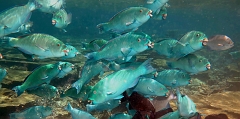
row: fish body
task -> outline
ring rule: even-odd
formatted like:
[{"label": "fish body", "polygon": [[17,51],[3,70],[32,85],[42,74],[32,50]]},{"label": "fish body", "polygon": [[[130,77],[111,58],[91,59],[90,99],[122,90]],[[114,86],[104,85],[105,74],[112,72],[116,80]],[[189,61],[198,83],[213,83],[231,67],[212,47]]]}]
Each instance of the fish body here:
[{"label": "fish body", "polygon": [[59,90],[55,87],[51,85],[47,84],[42,84],[42,85],[38,87],[35,89],[31,90],[27,90],[28,93],[30,94],[34,94],[44,98],[51,99],[57,95],[58,91]]},{"label": "fish body", "polygon": [[121,94],[127,89],[132,87],[136,85],[139,76],[153,72],[155,70],[151,65],[150,63],[151,59],[148,59],[136,69],[123,69],[115,72],[103,78],[98,82],[97,83],[90,92],[89,95],[89,100],[91,100],[93,104],[97,104],[102,103],[109,100],[114,99],[119,99],[123,97]]},{"label": "fish body", "polygon": [[82,48],[86,50],[90,50],[94,52],[98,51],[101,47],[108,43],[108,41],[103,39],[94,39],[96,40],[92,40],[92,41],[88,43],[84,42],[82,42]]},{"label": "fish body", "polygon": [[138,67],[138,66],[142,64],[142,62],[127,62],[119,64],[115,63],[117,62],[112,61],[111,63],[110,61],[109,67],[111,70],[116,71],[123,69],[130,68],[134,69]]},{"label": "fish body", "polygon": [[71,113],[72,117],[72,119],[80,119],[78,118],[85,119],[97,119],[94,117],[89,113],[79,109],[73,108],[69,102],[66,108],[65,106],[65,110],[66,110]]},{"label": "fish body", "polygon": [[166,5],[164,5],[158,10],[156,10],[158,11],[153,14],[153,18],[157,20],[165,20],[167,17],[167,8],[171,6],[167,3],[164,4]]},{"label": "fish body", "polygon": [[167,62],[167,64],[170,68],[174,68],[178,69],[183,70],[192,74],[197,74],[197,73],[205,71],[210,69],[211,64],[210,63],[205,57],[193,54],[189,54],[183,57],[178,59],[178,60],[170,62]]},{"label": "fish body", "polygon": [[29,33],[32,31],[29,29],[33,26],[33,22],[30,21],[26,23],[21,25],[18,30],[19,30],[19,32],[24,34]]},{"label": "fish body", "polygon": [[129,33],[122,35],[113,39],[110,41],[98,51],[96,52],[89,53],[86,55],[84,56],[90,60],[94,61],[102,59],[111,60],[109,61],[114,60],[118,58],[122,58],[127,61],[131,59],[133,55],[135,55],[146,50],[150,47],[152,47],[152,44],[150,40],[149,40],[150,38],[151,37],[146,34],[138,34]]},{"label": "fish body", "polygon": [[66,44],[67,49],[69,49],[69,52],[67,53],[68,54],[60,58],[65,59],[74,58],[75,57],[79,54],[81,53],[74,47],[74,46]]},{"label": "fish body", "polygon": [[173,39],[165,39],[159,42],[155,43],[154,44],[153,50],[154,50],[160,55],[161,55],[165,56],[169,58],[173,57],[174,53],[173,55],[173,49],[176,45],[178,42],[177,40]]},{"label": "fish body", "polygon": [[61,69],[59,63],[54,63],[56,64],[49,64],[41,66],[37,68],[25,78],[25,80],[23,84],[19,86],[14,87],[13,89],[17,94],[17,96],[21,95],[26,89],[38,87],[40,85],[44,83],[50,83],[51,80],[57,76]]},{"label": "fish body", "polygon": [[66,55],[69,51],[69,50],[63,42],[56,38],[50,35],[44,34],[35,33],[35,34],[26,35],[18,38],[9,38],[9,40],[8,42],[10,46],[16,48],[23,53],[23,55],[33,60],[36,59],[40,59],[56,57],[62,57]]},{"label": "fish body", "polygon": [[36,0],[36,2],[38,2],[41,6],[41,8],[39,10],[43,12],[52,14],[53,13],[61,9],[62,8],[63,8],[64,3],[65,5],[65,0]]},{"label": "fish body", "polygon": [[116,107],[119,106],[120,102],[120,100],[118,99],[112,99],[114,100],[110,100],[106,102],[105,102],[95,105],[88,104],[86,105],[87,111],[88,112],[97,111],[101,111],[101,112],[105,110],[110,111]]},{"label": "fish body", "polygon": [[149,9],[142,7],[130,7],[118,13],[112,17],[109,21],[110,22],[102,23],[97,25],[97,28],[99,28],[99,33],[101,34],[106,32],[118,34],[121,34],[137,30],[137,28],[147,21],[152,15],[152,11]]},{"label": "fish body", "polygon": [[75,88],[71,88],[66,91],[59,96],[62,97],[66,97],[66,96],[70,97],[74,99],[80,99],[82,101],[86,101],[88,98],[88,94],[92,88],[92,86],[86,85],[85,85],[80,89],[82,90],[78,93],[77,94],[77,89]]},{"label": "fish body", "polygon": [[56,77],[59,78],[63,78],[65,76],[74,69],[74,65],[72,63],[68,62],[59,62],[60,66],[61,66],[61,70],[60,71]]},{"label": "fish body", "polygon": [[186,85],[190,84],[191,79],[190,75],[186,72],[181,70],[173,69],[168,69],[164,70],[160,72],[156,73],[158,74],[157,77],[154,78],[155,80],[164,85],[167,86],[174,88],[182,86],[186,86]]},{"label": "fish body", "polygon": [[170,112],[166,114],[159,118],[162,119],[181,119],[180,115],[178,110],[177,110],[173,112]]},{"label": "fish body", "polygon": [[10,115],[10,119],[41,119],[45,118],[51,114],[52,114],[52,110],[51,107],[38,106],[35,106],[28,108],[25,110],[21,112],[17,113],[12,113],[8,115]]},{"label": "fish body", "polygon": [[195,103],[186,95],[182,95],[178,89],[177,90],[177,104],[178,110],[180,115],[185,118],[189,118],[195,115],[197,112]]},{"label": "fish body", "polygon": [[63,9],[61,9],[59,10],[53,14],[52,23],[55,27],[62,29],[66,28],[71,22],[72,16],[72,14],[71,13],[67,14],[67,12]]},{"label": "fish body", "polygon": [[82,69],[80,77],[77,81],[72,84],[72,88],[73,87],[77,89],[77,92],[78,94],[81,90],[82,86],[83,86],[90,82],[91,79],[95,76],[99,74],[103,74],[103,72],[107,70],[107,67],[105,63],[101,61],[97,61],[91,62],[86,61]]},{"label": "fish body", "polygon": [[143,6],[151,10],[152,10],[153,14],[153,18],[155,18],[159,20],[166,19],[167,9],[166,11],[166,6],[165,6],[169,0],[151,0],[151,2],[149,1],[146,2],[148,3]]},{"label": "fish body", "polygon": [[134,87],[133,91],[135,91],[145,96],[166,96],[168,92],[168,89],[163,85],[157,81],[153,79],[149,78],[140,78],[137,85],[135,86],[137,87]]},{"label": "fish body", "polygon": [[18,32],[19,31],[19,27],[23,24],[26,24],[29,20],[31,16],[33,10],[37,9],[40,6],[33,0],[29,0],[29,1],[26,5],[22,6],[14,7],[1,13],[0,16],[0,37],[5,36],[9,34]]},{"label": "fish body", "polygon": [[224,35],[215,35],[211,37],[210,37],[208,42],[207,43],[206,47],[207,46],[212,50],[218,50],[216,51],[222,50],[226,50],[232,48],[234,45],[234,43],[228,36]]},{"label": "fish body", "polygon": [[118,114],[114,114],[109,117],[109,119],[132,119],[132,116],[124,113],[116,113]]}]

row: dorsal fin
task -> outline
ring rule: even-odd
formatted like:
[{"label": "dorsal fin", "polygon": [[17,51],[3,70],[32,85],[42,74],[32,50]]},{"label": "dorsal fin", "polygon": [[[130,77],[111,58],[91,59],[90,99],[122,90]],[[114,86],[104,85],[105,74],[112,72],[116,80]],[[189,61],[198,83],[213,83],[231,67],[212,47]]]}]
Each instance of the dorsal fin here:
[{"label": "dorsal fin", "polygon": [[[114,15],[109,21],[113,20],[114,18],[123,12],[130,8],[129,8],[124,9],[117,13],[117,14]],[[131,7],[130,7],[131,8]]]},{"label": "dorsal fin", "polygon": [[19,38],[24,38],[28,36],[32,35],[32,32],[31,34],[27,34],[16,37],[18,38],[21,39]]}]

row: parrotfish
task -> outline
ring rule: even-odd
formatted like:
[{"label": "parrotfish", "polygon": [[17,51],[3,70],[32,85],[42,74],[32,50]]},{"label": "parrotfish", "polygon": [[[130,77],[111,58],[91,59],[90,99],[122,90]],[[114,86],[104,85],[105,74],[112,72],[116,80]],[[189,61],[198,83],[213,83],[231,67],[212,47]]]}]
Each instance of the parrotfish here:
[{"label": "parrotfish", "polygon": [[52,108],[50,107],[38,106],[35,106],[28,108],[25,110],[21,112],[17,113],[12,113],[8,115],[10,115],[10,119],[42,119],[47,117],[48,116],[52,114]]},{"label": "parrotfish", "polygon": [[109,119],[132,119],[132,116],[124,113],[116,113],[118,114],[114,114],[109,117]]},{"label": "parrotfish", "polygon": [[139,76],[147,74],[152,72],[156,70],[151,66],[150,61],[151,63],[151,59],[148,59],[137,68],[135,69],[124,69],[114,72],[103,78],[98,82],[95,85],[89,94],[89,100],[91,100],[93,104],[97,104],[102,103],[106,101],[108,101],[112,99],[120,99],[124,96],[121,95],[125,90],[134,86],[137,84],[138,78]]},{"label": "parrotfish", "polygon": [[228,36],[224,35],[215,35],[211,37],[210,36],[209,40],[206,45],[207,46],[212,50],[226,50],[232,48],[234,45],[234,43]]},{"label": "parrotfish", "polygon": [[55,12],[61,9],[62,8],[63,8],[64,3],[65,5],[65,0],[36,0],[36,2],[38,2],[41,6],[40,11],[47,13],[53,14]]},{"label": "parrotfish", "polygon": [[80,99],[82,101],[86,101],[88,98],[88,94],[92,88],[92,86],[86,85],[85,85],[80,89],[82,90],[78,93],[77,94],[77,89],[75,88],[70,88],[59,96],[62,98],[67,96],[70,97],[74,99]]},{"label": "parrotfish", "polygon": [[120,100],[118,99],[112,99],[114,100],[110,100],[106,102],[105,102],[95,105],[88,104],[86,105],[87,111],[88,112],[96,111],[100,111],[100,112],[105,110],[110,111],[116,107],[119,106],[120,102]]},{"label": "parrotfish", "polygon": [[78,118],[85,119],[97,119],[94,117],[89,113],[79,109],[73,108],[69,102],[66,108],[65,106],[65,110],[66,110],[71,113],[73,119],[80,119]]},{"label": "parrotfish", "polygon": [[37,89],[28,90],[26,91],[30,94],[34,94],[44,98],[51,99],[57,95],[58,91],[59,90],[55,87],[51,85],[47,84],[42,84],[42,85],[36,88]]},{"label": "parrotfish", "polygon": [[[0,68],[0,82],[1,83],[3,79],[4,79],[7,74],[7,70],[3,68]],[[2,87],[1,84],[0,85],[0,89]]]},{"label": "parrotfish", "polygon": [[130,7],[118,13],[112,17],[109,21],[110,22],[102,23],[97,25],[97,28],[99,28],[99,33],[101,34],[106,32],[118,34],[121,34],[137,30],[139,26],[140,26],[149,20],[150,17],[152,17],[152,10],[149,9],[144,7]]},{"label": "parrotfish", "polygon": [[63,28],[65,28],[70,24],[72,19],[72,15],[71,13],[67,14],[67,12],[63,9],[61,9],[57,11],[53,14],[52,23],[54,26],[61,29],[65,32],[68,32]]},{"label": "parrotfish", "polygon": [[56,77],[59,73],[61,69],[60,63],[59,62],[54,64],[49,64],[41,66],[37,68],[25,78],[25,80],[23,84],[19,86],[14,87],[13,89],[17,94],[17,96],[21,95],[26,89],[35,88],[44,83],[45,83],[49,84],[52,79]]},{"label": "parrotfish", "polygon": [[63,42],[56,38],[50,35],[44,34],[34,33],[36,34],[31,34],[22,36],[17,38],[6,37],[5,39],[11,47],[17,48],[18,50],[22,52],[25,57],[32,60],[39,59],[49,58],[56,57],[62,57],[68,55],[69,50],[68,48]]},{"label": "parrotfish", "polygon": [[152,10],[153,14],[154,14],[153,17],[156,15],[158,15],[160,13],[161,15],[160,11],[161,13],[161,8],[170,0],[153,0],[149,1],[149,0],[146,2],[148,3],[143,6],[151,10]]},{"label": "parrotfish", "polygon": [[167,3],[164,3],[166,4],[162,6],[159,12],[155,12],[153,16],[153,19],[160,20],[165,20],[167,17],[167,8],[171,6]]},{"label": "parrotfish", "polygon": [[132,56],[137,54],[146,50],[150,47],[153,47],[153,43],[149,40],[152,38],[146,34],[141,33],[141,34],[140,34],[129,33],[122,35],[113,39],[110,41],[98,51],[96,52],[89,53],[86,55],[84,56],[89,60],[95,61],[97,60],[104,59],[112,61],[118,58],[123,58],[123,60],[127,61],[131,59]]},{"label": "parrotfish", "polygon": [[60,67],[61,65],[61,70],[56,77],[58,78],[62,78],[72,71],[75,67],[72,63],[68,62],[59,62]]},{"label": "parrotfish", "polygon": [[19,32],[19,27],[24,24],[26,24],[29,20],[31,16],[33,10],[34,10],[40,7],[40,5],[34,0],[29,0],[29,1],[26,5],[22,6],[14,7],[1,13],[0,16],[0,37],[5,36],[9,34]]},{"label": "parrotfish", "polygon": [[181,70],[173,69],[167,69],[157,73],[157,77],[153,78],[157,81],[162,84],[166,86],[168,86],[172,88],[180,87],[181,86],[185,86],[189,84],[190,84],[191,80],[191,79],[190,75],[186,72]]},{"label": "parrotfish", "polygon": [[66,46],[69,51],[70,52],[66,53],[68,54],[60,58],[65,59],[74,58],[75,57],[79,54],[81,53],[74,47],[74,46],[66,44]]},{"label": "parrotfish", "polygon": [[88,43],[84,42],[82,42],[82,48],[85,50],[89,50],[94,52],[98,51],[101,47],[108,43],[108,41],[103,39],[94,39],[96,40],[92,40],[92,41]]},{"label": "parrotfish", "polygon": [[170,68],[174,68],[183,70],[192,74],[197,74],[197,73],[205,71],[210,69],[211,65],[209,61],[205,57],[193,54],[189,54],[183,57],[178,59],[178,60],[170,62],[167,62],[167,64]]}]

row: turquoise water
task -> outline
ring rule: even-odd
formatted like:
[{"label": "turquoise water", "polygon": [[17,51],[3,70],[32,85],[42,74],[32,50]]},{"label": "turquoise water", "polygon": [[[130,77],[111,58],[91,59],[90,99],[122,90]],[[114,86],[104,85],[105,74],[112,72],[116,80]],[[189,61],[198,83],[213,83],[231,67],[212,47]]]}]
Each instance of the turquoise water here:
[{"label": "turquoise water", "polygon": [[[240,42],[238,41],[240,36],[240,1],[238,0],[184,0],[169,0],[170,7],[168,9],[168,15],[166,20],[162,20],[160,21],[151,19],[137,29],[148,34],[155,40],[168,37],[172,38],[179,39],[186,33],[189,31],[196,30],[204,32],[209,37],[216,34],[223,34],[228,36],[234,41],[234,47],[225,51],[210,51],[206,48],[196,52],[208,58],[212,65],[211,70],[204,73],[193,75],[192,78],[196,78],[207,84],[206,85],[206,89],[203,93],[198,91],[196,87],[192,86],[185,89],[185,92],[193,96],[194,102],[197,102],[197,109],[204,114],[213,114],[226,112],[226,110],[230,110],[226,114],[231,118],[236,119],[240,117],[240,109],[237,110],[233,103],[235,99],[229,98],[230,103],[228,104],[221,102],[231,108],[223,109],[220,104],[216,107],[201,106],[201,102],[196,98],[198,94],[202,96],[213,100],[221,100],[209,97],[211,95],[221,93],[224,95],[226,91],[238,94],[240,90],[239,86],[239,78],[240,66],[238,60],[232,59],[228,53],[234,51],[238,51]],[[140,6],[144,4],[145,0],[124,0],[120,1],[102,0],[81,1],[75,0],[67,0],[66,3],[65,8],[67,12],[71,12],[73,16],[71,24],[66,28],[67,32],[66,33],[54,27],[51,23],[52,15],[35,10],[32,15],[31,20],[34,24],[31,29],[32,33],[45,33],[56,37],[63,41],[73,45],[84,54],[87,52],[82,51],[79,44],[83,41],[87,42],[97,38],[110,39],[111,35],[109,34],[100,34],[96,26],[97,24],[108,21],[113,15],[128,7],[136,6]],[[22,83],[23,82],[18,80],[16,81],[12,80],[8,81],[10,79],[19,79],[16,77],[24,77],[35,68],[41,64],[45,64],[51,62],[59,61],[59,59],[38,61],[34,63],[29,63],[26,59],[22,58],[19,52],[10,48],[5,49],[1,47],[1,53],[7,58],[0,60],[0,67],[5,67],[9,71],[8,75],[3,82],[3,88],[6,88],[6,93],[0,93],[7,97],[12,98],[1,102],[0,110],[0,118],[4,119],[9,118],[8,114],[13,112],[22,110],[33,105],[40,104],[54,105],[56,108],[52,117],[65,119],[71,117],[64,111],[62,115],[56,112],[63,109],[66,103],[61,98],[56,98],[51,101],[41,100],[27,102],[19,106],[15,106],[20,100],[15,100],[14,92],[10,91],[13,87]],[[52,85],[56,85],[60,90],[66,88],[77,79],[77,70],[75,72],[58,81],[51,82]],[[23,5],[27,3],[27,0],[7,0],[9,1],[0,0],[0,11],[2,11],[17,5]],[[143,59],[150,58],[159,59],[166,60],[166,58],[158,56],[157,54],[148,51],[138,55],[140,60],[143,61]],[[75,59],[70,59],[66,61],[82,66],[85,60],[82,54]],[[102,119],[108,118],[107,112],[101,113],[95,112],[94,115]],[[74,107],[80,106],[84,108],[84,105],[88,102],[81,103],[77,100],[74,100]],[[23,34],[18,33],[11,34],[8,36],[16,37]],[[166,68],[166,65],[157,65],[157,69]],[[58,106],[53,102],[63,103],[62,105]],[[15,75],[14,71],[20,71],[19,75]],[[21,71],[30,71],[24,73]],[[71,99],[64,99],[65,101]],[[209,109],[211,111],[205,111]],[[225,80],[230,79],[230,81]]]}]

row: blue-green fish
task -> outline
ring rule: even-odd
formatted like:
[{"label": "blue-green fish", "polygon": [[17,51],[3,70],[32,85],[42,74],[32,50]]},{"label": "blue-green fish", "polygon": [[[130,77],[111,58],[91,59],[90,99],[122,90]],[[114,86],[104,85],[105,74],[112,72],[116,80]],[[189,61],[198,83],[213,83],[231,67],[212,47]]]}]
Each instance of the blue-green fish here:
[{"label": "blue-green fish", "polygon": [[28,90],[26,91],[30,94],[34,94],[41,97],[49,99],[51,99],[57,95],[58,93],[58,89],[55,87],[51,85],[47,84],[42,84],[42,85],[38,87],[35,89],[32,90]]},{"label": "blue-green fish", "polygon": [[133,91],[135,91],[139,93],[140,94],[144,95],[145,97],[154,96],[166,96],[168,92],[168,90],[164,85],[153,79],[149,78],[145,78],[141,77],[138,82],[138,84],[134,87]]},{"label": "blue-green fish", "polygon": [[161,13],[161,12],[165,11],[161,8],[163,8],[169,0],[149,0],[146,2],[148,3],[143,6],[151,10],[152,10],[153,14],[153,18],[156,16],[154,15],[158,15],[158,16],[160,19],[159,15],[160,17],[161,15],[164,20],[166,17],[165,15]]},{"label": "blue-green fish", "polygon": [[[3,79],[4,79],[7,74],[7,70],[3,68],[0,68],[0,82],[1,83]],[[1,84],[0,85],[0,89],[2,87]]]},{"label": "blue-green fish", "polygon": [[132,119],[132,116],[124,113],[116,113],[118,114],[114,114],[109,117],[109,119]]},{"label": "blue-green fish", "polygon": [[[161,8],[160,11],[159,10],[153,14],[153,19],[156,19],[156,20],[165,20],[167,18],[167,8],[171,6],[168,3],[165,3],[165,5],[162,6]],[[159,12],[158,12],[159,11]]]},{"label": "blue-green fish", "polygon": [[91,62],[86,61],[82,69],[80,77],[77,81],[72,84],[72,87],[75,87],[77,89],[77,93],[79,93],[82,87],[83,86],[90,82],[91,79],[95,76],[99,74],[101,75],[105,72],[103,71],[107,71],[108,69],[105,63],[101,61],[97,61]]},{"label": "blue-green fish", "polygon": [[65,0],[36,0],[36,2],[37,2],[42,6],[38,9],[40,9],[40,11],[47,13],[53,14],[55,12],[61,9],[62,8],[63,8],[64,3],[65,5]]},{"label": "blue-green fish", "polygon": [[153,78],[157,81],[166,86],[168,86],[174,88],[182,86],[186,86],[186,85],[190,84],[191,80],[191,79],[190,75],[186,72],[181,70],[173,69],[167,69],[157,73],[157,77]]},{"label": "blue-green fish", "polygon": [[26,24],[29,20],[31,16],[33,10],[34,10],[40,7],[35,1],[36,0],[29,0],[29,1],[26,5],[22,6],[13,7],[13,8],[7,10],[0,13],[0,38],[9,34],[19,32],[19,27],[24,24]]},{"label": "blue-green fish", "polygon": [[70,97],[74,99],[80,99],[82,101],[86,101],[88,98],[88,94],[92,88],[92,86],[87,85],[83,85],[83,87],[82,87],[80,92],[78,93],[77,94],[77,89],[75,88],[70,88],[59,96],[62,98],[67,96]]},{"label": "blue-green fish", "polygon": [[61,29],[65,31],[63,32],[68,32],[63,28],[65,28],[70,24],[72,19],[72,15],[71,13],[67,14],[67,12],[63,9],[61,9],[53,13],[52,24],[53,25],[56,27]]},{"label": "blue-green fish", "polygon": [[127,61],[130,60],[132,56],[137,54],[146,50],[150,47],[153,47],[153,45],[151,41],[150,42],[151,37],[146,34],[140,34],[128,33],[123,35],[122,35],[113,39],[110,41],[97,52],[88,53],[88,54],[84,56],[89,60],[93,60],[94,61],[102,59],[110,60],[114,60],[118,58],[122,58]]},{"label": "blue-green fish", "polygon": [[65,76],[75,68],[75,67],[72,63],[68,62],[59,62],[60,67],[61,65],[61,70],[60,71],[56,77],[57,78],[63,78]]},{"label": "blue-green fish", "polygon": [[103,111],[105,110],[110,111],[116,107],[119,106],[120,102],[120,100],[118,99],[112,99],[114,100],[110,100],[96,105],[87,104],[86,106],[87,110],[87,112],[98,111],[102,112]]},{"label": "blue-green fish", "polygon": [[79,53],[80,55],[80,53],[74,46],[66,44],[66,46],[69,51],[65,56],[61,57],[63,59],[67,59],[76,57]]},{"label": "blue-green fish", "polygon": [[50,107],[38,106],[35,106],[28,108],[25,110],[21,112],[17,113],[12,113],[8,115],[10,115],[10,119],[42,119],[47,117],[48,116],[52,114],[52,108]]},{"label": "blue-green fish", "polygon": [[108,41],[103,39],[94,39],[96,40],[92,40],[92,41],[88,43],[84,42],[82,42],[82,49],[87,50],[93,51],[94,52],[98,51],[101,47],[108,43]]},{"label": "blue-green fish", "polygon": [[177,105],[180,116],[184,117],[185,118],[189,118],[195,115],[197,112],[195,103],[186,95],[182,95],[179,90],[178,88],[177,91]]},{"label": "blue-green fish", "polygon": [[7,41],[10,46],[16,48],[23,53],[23,55],[30,59],[34,60],[35,59],[40,59],[56,57],[62,57],[68,55],[69,50],[68,48],[63,42],[56,38],[50,35],[37,33],[35,33],[33,34],[25,35],[18,38],[7,38],[8,41]]},{"label": "blue-green fish", "polygon": [[178,110],[175,110],[177,111],[166,113],[168,114],[163,115],[160,119],[181,119],[181,117]]},{"label": "blue-green fish", "polygon": [[192,74],[197,74],[197,73],[205,71],[210,69],[211,65],[209,61],[205,57],[193,54],[189,54],[183,57],[178,59],[178,60],[170,62],[167,62],[167,64],[170,68],[174,68],[183,70]]},{"label": "blue-green fish", "polygon": [[41,66],[37,68],[25,78],[25,80],[23,84],[19,86],[14,87],[13,89],[17,94],[17,96],[21,95],[26,89],[34,88],[37,87],[42,84],[45,83],[49,84],[52,79],[56,77],[59,73],[61,69],[60,63],[59,62],[54,64],[49,64]]},{"label": "blue-green fish", "polygon": [[137,30],[137,28],[149,20],[150,17],[152,17],[152,10],[149,9],[144,7],[130,7],[120,12],[113,16],[114,17],[110,19],[109,22],[103,23],[97,25],[97,28],[99,28],[99,33],[101,34],[106,32],[118,34],[121,34]]},{"label": "blue-green fish", "polygon": [[151,63],[151,59],[148,59],[136,69],[123,69],[115,72],[103,78],[98,82],[95,85],[89,94],[89,100],[91,100],[93,104],[97,104],[102,103],[106,101],[108,101],[112,99],[119,99],[123,97],[121,94],[127,89],[132,87],[136,85],[139,76],[147,74],[152,72],[156,70],[151,66],[150,61]]},{"label": "blue-green fish", "polygon": [[66,108],[65,106],[65,110],[66,110],[71,113],[72,117],[72,119],[81,119],[79,118],[84,119],[97,119],[94,117],[89,113],[79,109],[73,108],[69,102]]}]

